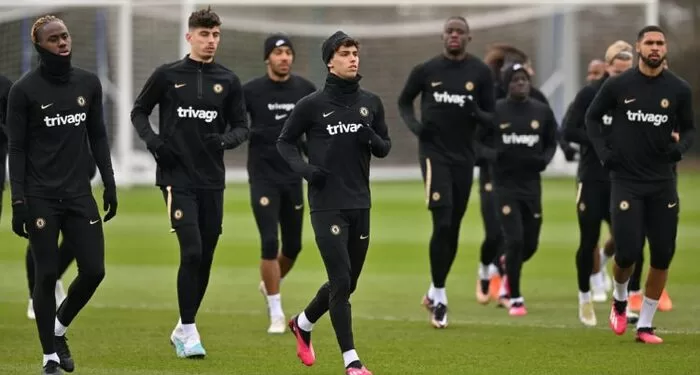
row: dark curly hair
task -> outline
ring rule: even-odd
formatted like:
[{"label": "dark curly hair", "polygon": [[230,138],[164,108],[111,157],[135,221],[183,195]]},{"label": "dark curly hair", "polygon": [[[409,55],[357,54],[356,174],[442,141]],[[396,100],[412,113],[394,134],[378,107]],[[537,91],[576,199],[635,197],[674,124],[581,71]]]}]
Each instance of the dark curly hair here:
[{"label": "dark curly hair", "polygon": [[208,28],[208,29],[221,26],[221,21],[219,15],[212,11],[210,5],[207,9],[201,9],[196,11],[191,14],[188,20],[188,26],[191,28]]}]

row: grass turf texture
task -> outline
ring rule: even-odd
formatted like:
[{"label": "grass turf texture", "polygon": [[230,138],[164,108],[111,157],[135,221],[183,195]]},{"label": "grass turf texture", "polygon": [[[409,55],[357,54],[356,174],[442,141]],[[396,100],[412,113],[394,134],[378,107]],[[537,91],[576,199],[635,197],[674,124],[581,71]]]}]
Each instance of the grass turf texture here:
[{"label": "grass turf texture", "polygon": [[[656,314],[655,323],[666,343],[656,347],[634,343],[632,327],[620,338],[607,329],[608,303],[597,305],[598,328],[584,328],[577,319],[577,294],[574,257],[579,238],[574,206],[575,184],[571,178],[543,181],[543,224],[539,252],[524,267],[522,286],[530,315],[516,319],[508,316],[505,310],[476,304],[474,296],[478,251],[483,235],[476,184],[462,228],[459,252],[448,281],[450,326],[444,330],[433,330],[419,301],[429,285],[428,240],[431,226],[421,183],[374,183],[370,253],[357,291],[352,298],[356,347],[361,358],[375,374],[603,374],[614,373],[677,374],[694,372],[699,363],[700,334],[697,267],[700,261],[700,194],[691,187],[700,183],[700,174],[683,174],[680,181],[681,213],[677,254],[671,269],[669,288],[675,310]],[[268,318],[263,298],[258,291],[259,238],[250,207],[247,185],[230,185],[226,191],[224,232],[219,243],[208,293],[198,316],[198,327],[209,356],[202,362],[177,359],[167,340],[178,317],[175,286],[178,257],[176,237],[170,233],[161,193],[152,187],[120,191],[120,214],[106,226],[107,276],[101,287],[67,332],[78,374],[125,374],[136,375],[175,374],[343,374],[343,364],[328,316],[323,317],[312,334],[318,362],[308,369],[296,359],[293,335],[271,336],[266,333]],[[0,233],[0,374],[38,374],[42,355],[34,322],[26,319],[27,293],[24,260],[26,242],[10,233],[10,209],[6,210]],[[283,305],[288,317],[302,309],[325,279],[325,274],[306,213],[303,249],[296,267],[282,285]],[[73,264],[64,279],[67,287],[76,272]]]}]

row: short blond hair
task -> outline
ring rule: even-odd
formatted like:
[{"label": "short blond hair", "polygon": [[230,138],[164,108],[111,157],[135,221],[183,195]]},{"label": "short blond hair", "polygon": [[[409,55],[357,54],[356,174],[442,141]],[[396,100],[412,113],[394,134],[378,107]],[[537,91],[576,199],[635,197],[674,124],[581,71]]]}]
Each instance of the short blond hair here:
[{"label": "short blond hair", "polygon": [[627,56],[631,59],[633,56],[633,48],[631,44],[622,40],[618,40],[609,46],[606,51],[605,56],[605,62],[610,65],[614,60],[622,55]]}]

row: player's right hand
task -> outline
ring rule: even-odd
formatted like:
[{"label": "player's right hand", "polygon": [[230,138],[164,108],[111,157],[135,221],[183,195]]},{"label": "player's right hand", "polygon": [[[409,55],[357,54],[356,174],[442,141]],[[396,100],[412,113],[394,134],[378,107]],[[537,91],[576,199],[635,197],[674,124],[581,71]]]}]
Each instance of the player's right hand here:
[{"label": "player's right hand", "polygon": [[177,155],[167,143],[162,143],[158,148],[154,150],[153,154],[155,158],[157,163],[161,168],[166,169],[173,169],[177,164]]},{"label": "player's right hand", "polygon": [[617,159],[613,153],[611,153],[606,159],[602,160],[602,166],[607,169],[607,170],[612,171],[616,170],[619,166],[618,157]]},{"label": "player's right hand", "polygon": [[28,238],[28,234],[25,228],[28,218],[28,209],[24,201],[18,201],[12,204],[12,209],[13,213],[12,220],[12,229],[15,234],[21,237]]},{"label": "player's right hand", "polygon": [[330,173],[329,171],[321,167],[311,165],[312,168],[305,178],[313,188],[322,189],[325,185],[327,177]]},{"label": "player's right hand", "polygon": [[576,154],[577,152],[574,148],[570,147],[569,147],[564,150],[565,159],[567,162],[571,162],[575,161]]},{"label": "player's right hand", "polygon": [[676,163],[682,160],[682,154],[678,148],[677,144],[672,144],[665,154],[667,158],[669,163]]}]

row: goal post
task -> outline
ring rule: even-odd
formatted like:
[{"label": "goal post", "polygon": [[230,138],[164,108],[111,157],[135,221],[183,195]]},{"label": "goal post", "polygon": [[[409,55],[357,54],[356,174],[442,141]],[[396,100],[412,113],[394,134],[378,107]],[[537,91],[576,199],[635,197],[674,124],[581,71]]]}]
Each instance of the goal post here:
[{"label": "goal post", "polygon": [[[153,184],[155,177],[155,163],[131,125],[130,112],[135,96],[156,66],[182,57],[190,49],[184,39],[189,13],[200,7],[211,5],[222,17],[224,31],[217,60],[237,73],[244,82],[263,73],[262,42],[268,33],[279,31],[288,33],[295,45],[295,72],[307,77],[318,86],[322,85],[325,73],[319,51],[322,40],[339,28],[360,39],[363,46],[362,62],[363,85],[381,96],[385,105],[394,147],[388,158],[373,162],[372,179],[420,179],[416,141],[398,116],[396,100],[411,67],[441,52],[439,34],[446,16],[458,14],[467,17],[475,38],[468,48],[474,54],[482,57],[488,44],[507,41],[525,50],[539,68],[542,55],[554,57],[552,69],[538,68],[537,84],[553,103],[558,118],[583,81],[582,65],[589,59],[602,56],[606,44],[618,39],[631,40],[642,25],[659,23],[659,0],[355,0],[348,2],[325,0],[69,0],[0,0],[0,42],[8,56],[0,61],[0,72],[16,80],[27,68],[27,61],[35,62],[35,54],[27,40],[28,27],[38,15],[49,13],[57,14],[66,20],[74,38],[74,57],[76,63],[99,74],[105,91],[105,104],[117,183],[121,186]],[[227,181],[239,181],[247,179],[245,168],[247,146],[226,153]],[[555,31],[562,47],[554,47],[540,41],[543,22],[556,18],[563,22]],[[565,163],[559,152],[546,174],[574,174],[576,163]],[[157,122],[157,108],[152,116],[152,123]],[[101,30],[100,36],[95,37],[95,30]]]}]

